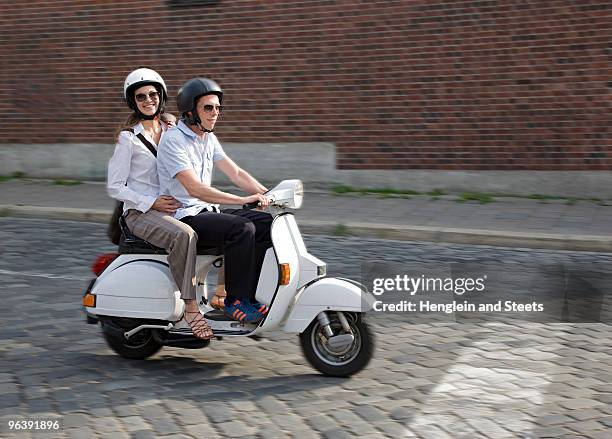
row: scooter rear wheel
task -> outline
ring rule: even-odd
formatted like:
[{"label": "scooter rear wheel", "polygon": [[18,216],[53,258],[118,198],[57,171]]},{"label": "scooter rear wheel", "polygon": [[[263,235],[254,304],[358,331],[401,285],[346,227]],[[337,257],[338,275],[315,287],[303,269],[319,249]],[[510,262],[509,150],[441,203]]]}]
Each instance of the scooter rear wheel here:
[{"label": "scooter rear wheel", "polygon": [[[344,313],[347,318],[354,339],[351,344],[341,349],[333,348],[328,344],[323,328],[316,318],[304,332],[300,334],[300,343],[305,357],[312,366],[323,374],[338,377],[347,377],[360,371],[368,364],[372,357],[374,349],[374,337],[366,323],[362,320],[360,314]],[[339,335],[344,331],[335,312],[327,312],[334,335]]]},{"label": "scooter rear wheel", "polygon": [[[145,359],[157,353],[163,346],[155,340],[150,329],[144,329],[128,339],[118,334],[116,329],[112,329],[108,327],[105,328],[105,324],[103,321],[102,326],[102,331],[105,339],[110,348],[116,353],[125,358],[130,359]],[[126,327],[125,323],[121,324],[117,322],[113,322],[114,326],[118,326],[127,331],[134,328]],[[135,324],[133,327],[139,326]]]}]

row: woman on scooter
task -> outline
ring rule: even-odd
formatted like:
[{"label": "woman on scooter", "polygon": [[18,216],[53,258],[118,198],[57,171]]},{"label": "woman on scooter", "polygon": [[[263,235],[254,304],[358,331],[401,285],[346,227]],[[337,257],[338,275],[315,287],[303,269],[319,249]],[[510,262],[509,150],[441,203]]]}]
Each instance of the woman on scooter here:
[{"label": "woman on scooter", "polygon": [[199,310],[195,290],[195,261],[197,254],[197,235],[191,227],[173,217],[175,212],[182,205],[174,197],[159,194],[159,183],[157,169],[157,147],[170,123],[164,122],[164,105],[167,99],[167,88],[161,76],[153,70],[146,68],[139,68],[130,73],[126,78],[124,84],[124,97],[132,112],[120,128],[114,153],[109,162],[108,171],[107,189],[110,196],[124,203],[124,214],[125,220],[132,233],[156,246],[167,250],[170,270],[185,303],[185,320],[190,326],[195,337],[208,340],[214,336],[209,324]]}]

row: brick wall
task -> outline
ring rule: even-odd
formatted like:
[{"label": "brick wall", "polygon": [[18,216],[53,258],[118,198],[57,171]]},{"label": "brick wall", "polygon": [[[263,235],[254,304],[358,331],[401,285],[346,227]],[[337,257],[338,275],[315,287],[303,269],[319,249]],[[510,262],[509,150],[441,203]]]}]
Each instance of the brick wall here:
[{"label": "brick wall", "polygon": [[0,134],[5,143],[112,142],[112,132],[127,112],[121,98],[123,77],[132,69],[143,64],[159,71],[168,82],[172,109],[178,86],[191,77],[205,75],[216,79],[226,90],[226,109],[217,130],[222,141],[243,142],[323,141],[336,143],[338,169],[564,170],[612,170],[611,111],[612,4],[609,0],[419,1],[281,1],[221,0],[214,6],[172,7],[169,1],[17,1],[0,3]]}]

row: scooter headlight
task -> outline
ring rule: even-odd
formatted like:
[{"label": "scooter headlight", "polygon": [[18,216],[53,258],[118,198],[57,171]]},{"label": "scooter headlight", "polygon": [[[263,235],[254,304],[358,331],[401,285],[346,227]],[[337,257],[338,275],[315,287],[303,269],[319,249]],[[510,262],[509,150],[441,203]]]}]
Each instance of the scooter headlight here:
[{"label": "scooter headlight", "polygon": [[274,204],[285,208],[298,209],[301,207],[304,195],[304,190],[303,183],[299,180],[296,179],[292,180],[285,180],[280,183],[273,189],[266,193],[273,201]]}]

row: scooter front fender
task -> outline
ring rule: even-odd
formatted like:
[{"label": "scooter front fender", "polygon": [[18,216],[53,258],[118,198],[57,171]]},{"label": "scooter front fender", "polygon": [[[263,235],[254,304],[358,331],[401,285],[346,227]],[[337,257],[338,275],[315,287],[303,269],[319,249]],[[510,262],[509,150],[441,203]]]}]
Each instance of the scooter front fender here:
[{"label": "scooter front fender", "polygon": [[323,278],[307,286],[296,298],[290,314],[283,327],[284,331],[292,333],[302,333],[321,311],[342,311],[364,313],[370,309],[374,298],[363,288],[354,283],[342,279],[330,278]]}]

